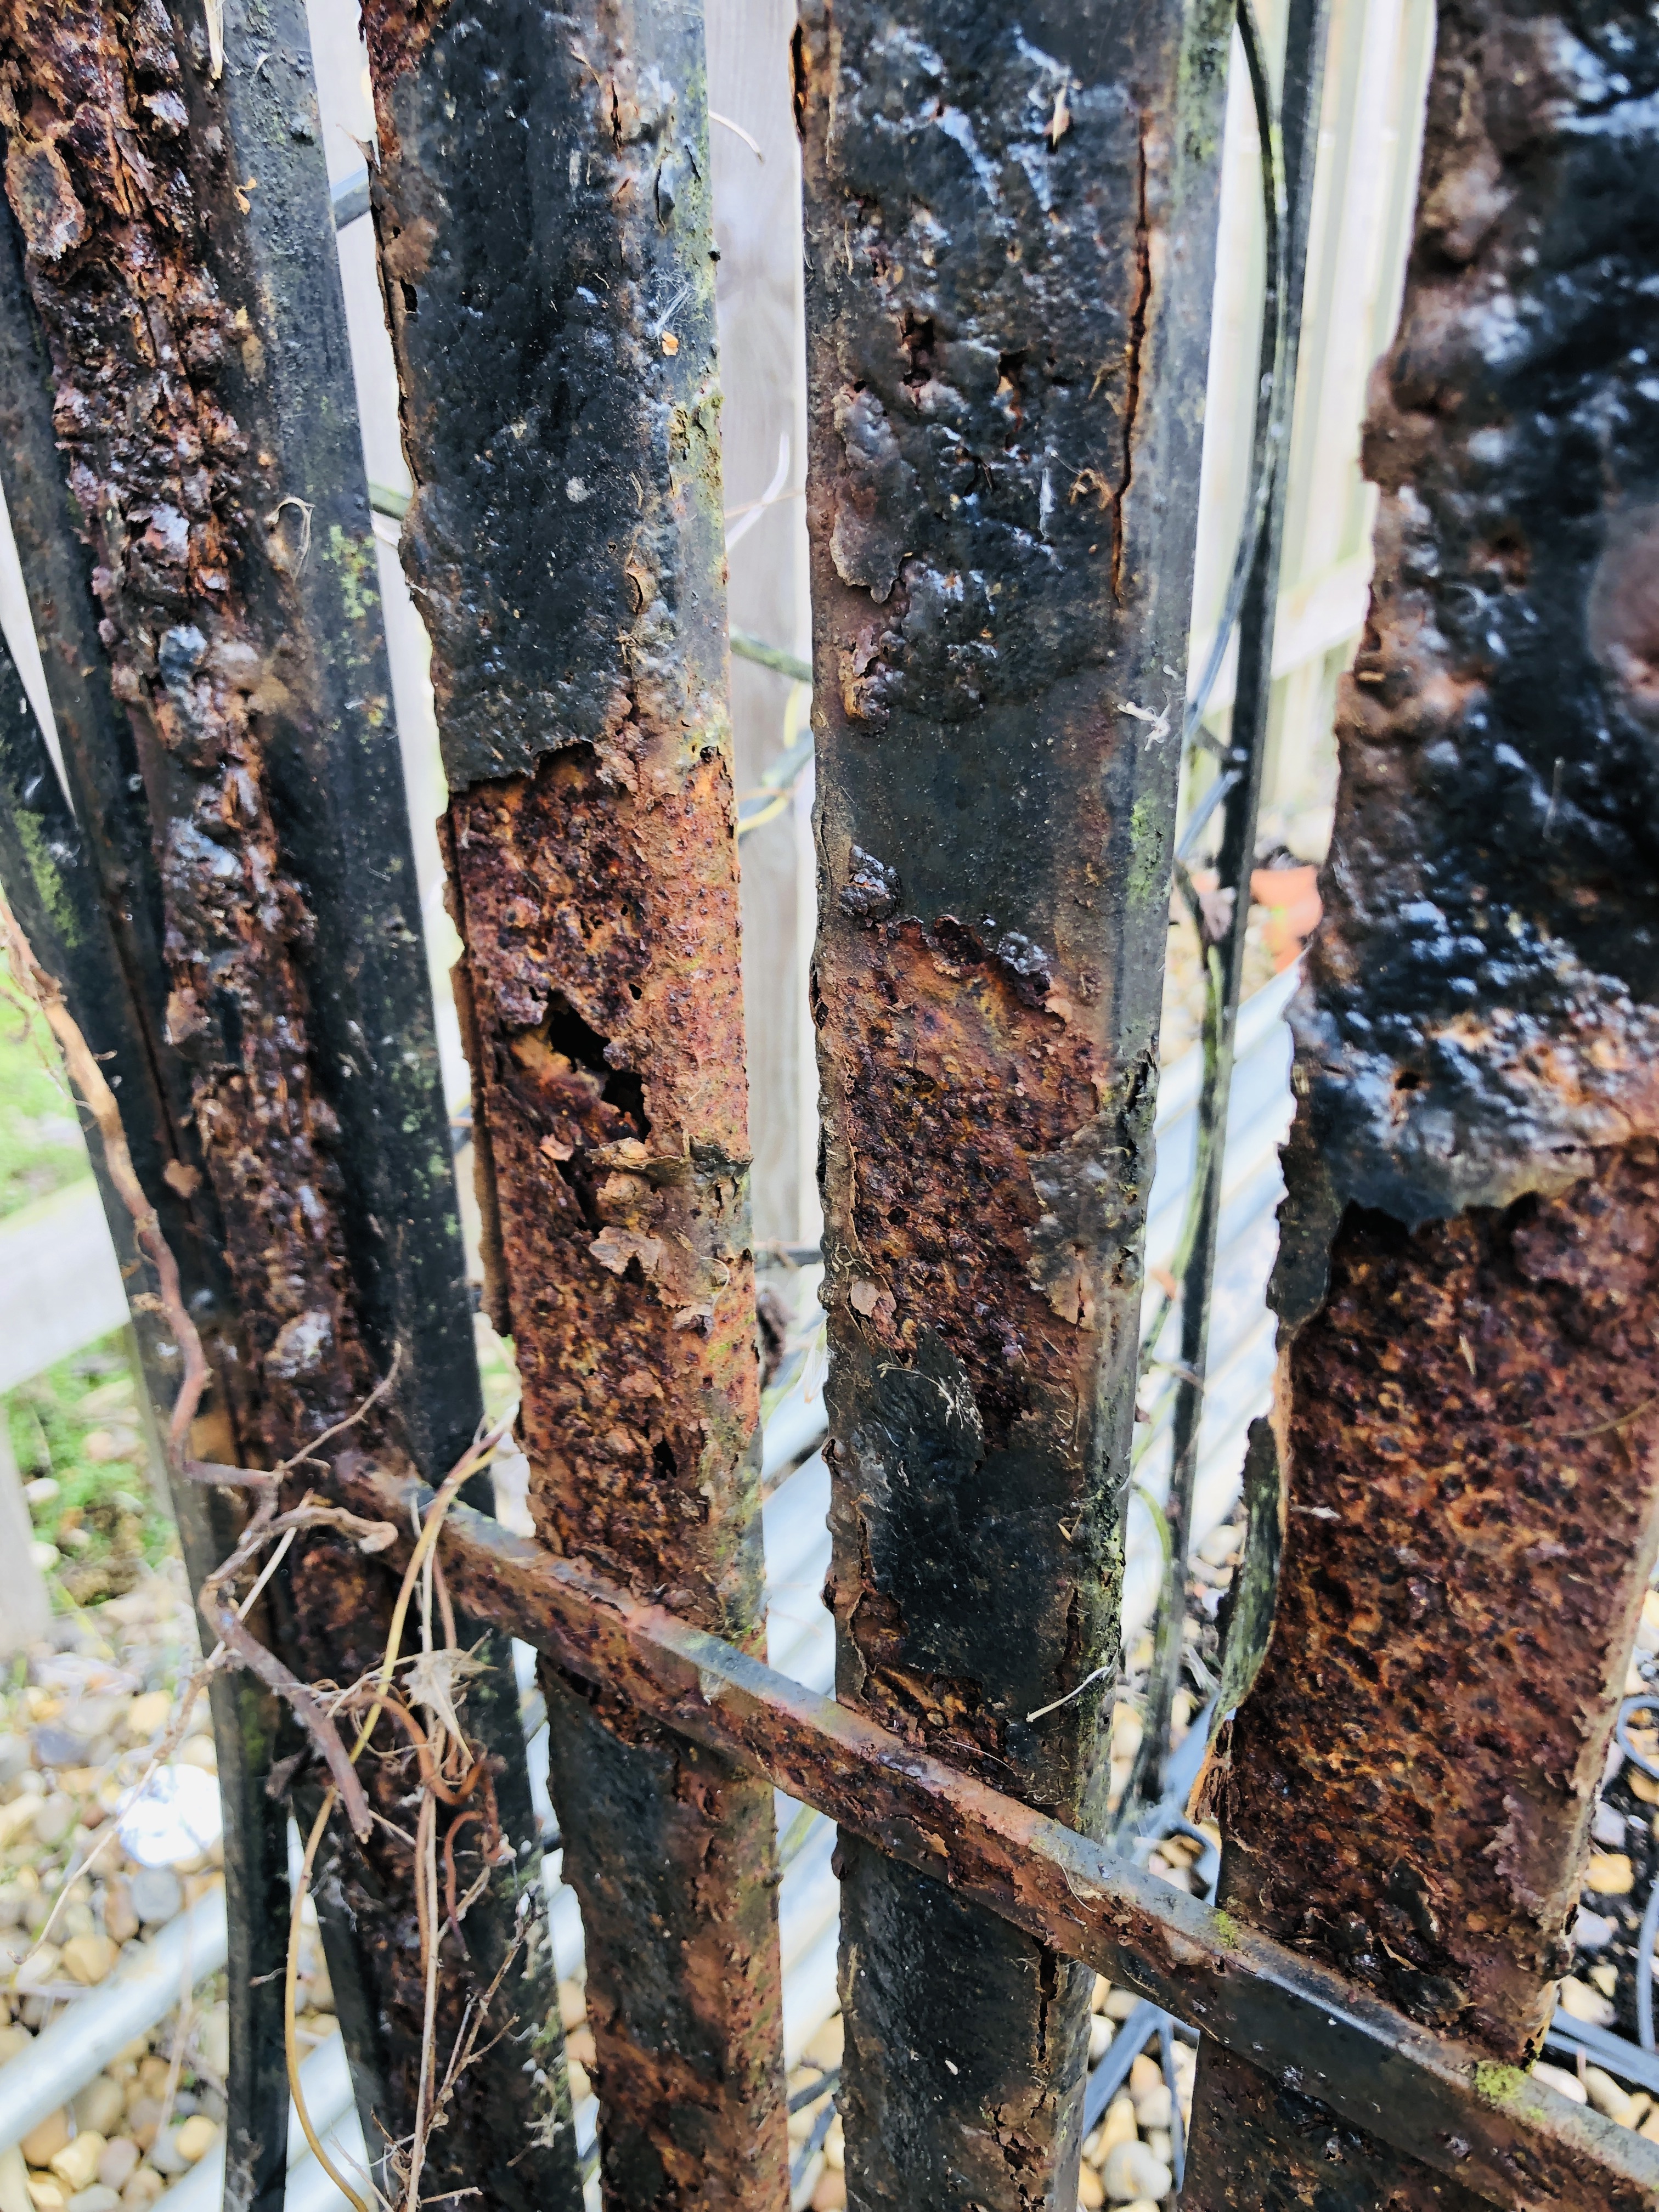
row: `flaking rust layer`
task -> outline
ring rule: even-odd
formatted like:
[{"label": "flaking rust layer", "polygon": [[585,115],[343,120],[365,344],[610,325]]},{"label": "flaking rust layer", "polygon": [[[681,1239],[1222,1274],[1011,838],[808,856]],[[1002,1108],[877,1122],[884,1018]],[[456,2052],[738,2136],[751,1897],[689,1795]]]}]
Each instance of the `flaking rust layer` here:
[{"label": "flaking rust layer", "polygon": [[[323,710],[317,669],[335,641],[310,634],[296,581],[305,563],[338,560],[338,546],[312,545],[308,504],[282,479],[289,426],[276,418],[265,347],[275,343],[244,222],[260,179],[235,139],[204,16],[158,5],[40,7],[21,0],[0,11],[0,99],[7,198],[25,243],[28,287],[50,356],[57,434],[87,547],[110,689],[125,712],[130,793],[149,811],[167,976],[154,1047],[188,1069],[191,1127],[167,1133],[175,1193],[197,1207],[199,1234],[222,1251],[235,1312],[211,1311],[218,1387],[195,1442],[212,1457],[262,1465],[297,1450],[359,1405],[378,1373],[362,1318],[376,1265],[354,1237],[334,1084],[370,1075],[331,1060],[314,997],[313,913],[293,861],[294,819],[276,793],[286,758],[289,806]],[[405,1788],[398,1768],[375,1765],[369,1793],[387,1820],[362,1850],[347,1844],[324,1879],[324,1926],[371,2142],[407,2136],[416,2108],[423,2014],[410,1854],[398,1839]],[[283,1656],[303,1679],[349,1679],[380,1660],[392,1605],[384,1572],[329,1538],[301,1540],[275,1591]],[[428,2160],[428,2185],[458,2189],[487,2173],[504,2205],[526,2201],[551,2170],[543,2158],[509,2171],[500,2146],[569,2124],[556,2021],[537,2081],[485,2066],[461,2091]],[[508,1867],[468,1929],[477,1957],[452,1944],[439,1978],[439,2050],[447,2053],[503,1956],[499,1893],[509,1942],[520,1884]],[[551,2008],[550,1962],[544,1942],[495,2001]],[[534,1821],[520,1770],[501,1782],[502,1810],[520,1845]],[[385,1405],[359,1431],[398,1457],[405,1438]],[[302,103],[283,136],[314,144],[315,110]],[[536,1947],[538,1885],[523,1885],[522,1929]],[[149,896],[151,881],[115,884],[116,902]],[[477,1874],[476,1838],[460,1840],[462,1871]],[[293,210],[286,250],[305,246]]]},{"label": "flaking rust layer", "polygon": [[[452,799],[446,826],[454,909],[466,946],[457,981],[471,1066],[491,1316],[516,1348],[534,1521],[540,1540],[753,1649],[763,1633],[757,1471],[758,1395],[733,796],[727,711],[714,287],[701,15],[606,7],[562,13],[370,6],[366,18],[380,115],[376,220],[416,495],[404,531],[404,565],[434,641],[433,673]],[[584,1917],[606,2201],[632,2206],[781,2205],[788,2197],[771,1792],[550,1668],[553,1787]]]},{"label": "flaking rust layer", "polygon": [[[805,9],[793,49],[805,179],[820,927],[812,979],[823,1093],[833,1552],[839,1695],[981,1778],[1087,1830],[1103,1815],[1099,1714],[1115,1650],[1167,900],[1212,237],[1215,134],[1227,22],[1219,10],[1045,9],[1014,19],[969,6],[886,11],[855,3]],[[842,1975],[849,2203],[1026,2208],[1074,2202],[1088,1977],[971,1905],[843,1837]]]},{"label": "flaking rust layer", "polygon": [[[1638,10],[1601,4],[1564,14],[1459,0],[1441,8],[1414,245],[1400,333],[1376,380],[1364,457],[1382,492],[1371,614],[1338,718],[1342,773],[1323,926],[1296,1014],[1297,1101],[1276,1297],[1285,1328],[1274,1423],[1289,1506],[1274,1641],[1214,1780],[1227,1841],[1222,1896],[1232,1911],[1337,1965],[1420,2021],[1455,2028],[1506,2062],[1534,2054],[1570,1952],[1591,1809],[1655,1547],[1659,1305],[1659,192],[1655,190],[1659,33]],[[1243,2202],[1239,2148],[1199,2115],[1188,2192],[1200,2208]],[[1204,2061],[1199,2096],[1249,2102],[1235,2060]],[[1345,2183],[1380,2203],[1362,2155]]]}]

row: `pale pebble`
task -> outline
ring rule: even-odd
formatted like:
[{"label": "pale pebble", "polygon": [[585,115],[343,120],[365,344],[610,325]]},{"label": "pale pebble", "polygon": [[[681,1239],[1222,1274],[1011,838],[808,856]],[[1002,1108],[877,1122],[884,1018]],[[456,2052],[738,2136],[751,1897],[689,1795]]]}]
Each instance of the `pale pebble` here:
[{"label": "pale pebble", "polygon": [[1170,2168],[1153,2156],[1149,2148],[1137,2140],[1118,2143],[1108,2156],[1102,2173],[1107,2198],[1113,2203],[1121,2204],[1150,2196],[1155,2200],[1166,2197],[1174,2179]]}]

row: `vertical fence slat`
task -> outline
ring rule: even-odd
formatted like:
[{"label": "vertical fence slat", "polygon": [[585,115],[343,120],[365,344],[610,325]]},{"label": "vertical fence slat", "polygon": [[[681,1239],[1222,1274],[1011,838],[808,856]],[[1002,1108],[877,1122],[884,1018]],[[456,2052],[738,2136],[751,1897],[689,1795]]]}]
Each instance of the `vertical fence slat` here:
[{"label": "vertical fence slat", "polygon": [[[477,1419],[477,1393],[374,568],[374,560],[302,12],[275,10],[35,9],[21,3],[0,16],[0,69],[9,90],[7,195],[22,235],[27,302],[9,337],[8,409],[27,429],[27,480],[15,514],[56,714],[101,897],[121,948],[130,1024],[164,1094],[165,1125],[134,1128],[135,1149],[179,1253],[218,1382],[192,1441],[201,1456],[258,1463],[347,1413],[398,1350],[398,1400],[366,1433],[437,1474]],[[320,1887],[325,1940],[368,2138],[375,2154],[411,2128],[422,2012],[407,1852],[389,1830],[342,1854]],[[574,2200],[578,2192],[548,1954],[532,1937],[495,2002],[543,2063],[528,2070],[513,2044],[467,2075],[426,2166],[428,2189],[488,2184],[502,2203]],[[519,1859],[499,1870],[440,1974],[439,2059],[539,1899],[538,1865],[511,1674],[501,1663],[472,1695],[469,1717],[501,1766],[497,1795]],[[297,1673],[348,1680],[380,1659],[391,1595],[383,1573],[339,1545],[310,1540],[272,1587],[273,1633]],[[252,1917],[281,1877],[283,1830],[265,1811],[246,1938],[262,1955],[273,1931]],[[218,1515],[206,1550],[197,1502],[179,1512],[196,1578],[230,1533]],[[235,2114],[236,2129],[258,2125],[279,2171],[285,2120]],[[238,1690],[247,1757],[272,1750]],[[374,1780],[392,1817],[403,1785],[390,1770]],[[260,2064],[273,2045],[264,1999],[255,2024]]]},{"label": "vertical fence slat", "polygon": [[[1105,1814],[1101,1714],[1114,1673],[1159,999],[1166,924],[1229,13],[1159,7],[1130,21],[1091,6],[1021,20],[978,9],[885,11],[859,4],[805,11],[795,50],[805,164],[820,919],[813,987],[822,1075],[839,1695],[1071,1824],[1097,1831]],[[956,2203],[1018,2210],[1075,2202],[1087,1974],[843,1835],[842,1974],[849,2203],[860,2208]]]},{"label": "vertical fence slat", "polygon": [[[380,114],[376,223],[416,495],[404,529],[404,562],[427,625],[452,803],[447,828],[453,895],[466,945],[462,979],[494,1319],[513,1338],[522,1380],[531,1507],[543,1539],[749,1644],[762,1635],[756,1438],[758,1407],[725,622],[707,113],[701,9],[592,8],[558,19],[507,4],[480,18],[370,7],[366,20]],[[771,1792],[549,1671],[552,1785],[583,1916],[607,2201],[622,2207],[782,2205],[787,2189]]]},{"label": "vertical fence slat", "polygon": [[[227,1986],[231,2026],[224,2199],[229,2212],[280,2212],[284,2185],[289,2089],[283,2046],[283,1990],[288,1866],[286,1810],[266,1792],[280,1720],[276,1699],[250,1674],[218,1675],[210,1689],[223,1823],[228,1942]],[[120,951],[82,829],[70,810],[9,649],[0,641],[0,885],[41,964],[62,983],[71,1012],[100,1059],[121,1105],[135,1161],[150,1188],[165,1190],[161,1170],[174,1157],[146,1042],[135,1019]],[[191,1486],[173,1499],[192,1587],[222,1559],[235,1540],[236,1515],[223,1496]],[[140,1310],[133,1327],[147,1387],[163,1406],[176,1385],[176,1359],[154,1316]],[[105,1179],[100,1148],[90,1147],[118,1258],[135,1285],[143,1273],[130,1216]],[[24,302],[3,281],[18,274],[9,228],[0,244],[0,317]],[[251,1614],[256,1633],[270,1634],[268,1607]],[[9,317],[4,325],[14,345],[28,325]],[[11,480],[21,447],[7,447]],[[175,1224],[174,1250],[189,1249]],[[19,387],[8,377],[4,388],[15,402]]]},{"label": "vertical fence slat", "polygon": [[[1370,621],[1339,714],[1342,774],[1325,921],[1297,1014],[1298,1106],[1276,1294],[1284,1335],[1275,1427],[1290,1504],[1274,1639],[1219,1778],[1227,1909],[1352,1974],[1418,2021],[1455,2029],[1492,2054],[1495,2084],[1534,2052],[1571,1954],[1588,1825],[1655,1546],[1659,1113],[1656,1112],[1655,576],[1659,576],[1659,415],[1650,368],[1659,343],[1659,232],[1651,116],[1659,58],[1612,9],[1565,21],[1486,0],[1443,0],[1413,246],[1401,331],[1376,386],[1364,462],[1382,491]],[[1445,2203],[1440,2185],[1206,2045],[1187,2196],[1197,2212],[1328,2186],[1340,2160],[1344,2203]]]}]

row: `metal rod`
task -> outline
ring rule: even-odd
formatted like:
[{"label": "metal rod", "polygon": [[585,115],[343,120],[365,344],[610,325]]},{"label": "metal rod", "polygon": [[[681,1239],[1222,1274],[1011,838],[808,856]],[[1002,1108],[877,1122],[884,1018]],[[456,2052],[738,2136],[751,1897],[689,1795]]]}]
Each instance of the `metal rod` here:
[{"label": "metal rod", "polygon": [[1187,1582],[1238,1007],[1243,988],[1258,811],[1271,708],[1273,641],[1288,477],[1287,460],[1324,66],[1328,0],[1294,0],[1287,16],[1281,97],[1273,102],[1261,37],[1248,3],[1238,15],[1261,144],[1269,289],[1264,308],[1259,369],[1266,447],[1262,524],[1253,542],[1240,611],[1238,674],[1224,767],[1216,772],[1223,787],[1216,894],[1223,912],[1212,926],[1213,902],[1200,903],[1181,871],[1204,963],[1205,1002],[1201,1041],[1204,1062],[1180,1297],[1180,1373],[1175,1382],[1170,1471],[1165,1514],[1170,1543],[1142,1716],[1143,1734],[1117,1820],[1121,1832],[1133,1832],[1164,1796],[1174,1699],[1180,1681],[1187,1613]]},{"label": "metal rod", "polygon": [[[709,151],[702,8],[578,9],[558,22],[518,0],[491,10],[488,37],[462,9],[423,15],[374,0],[364,14],[380,125],[374,216],[415,492],[400,550],[432,641],[439,727],[452,797],[444,831],[464,957],[460,972],[491,1319],[514,1342],[532,1511],[544,1538],[744,1644],[763,1638],[757,1354],[737,861],[729,716]],[[775,1808],[766,1787],[546,1668],[551,1790],[583,1917],[605,2201],[615,2207],[785,2207],[788,2196]]]},{"label": "metal rod", "polygon": [[[892,9],[857,1],[803,9],[794,49],[805,188],[819,929],[812,981],[823,1086],[834,1604],[843,1701],[1088,1830],[1104,1815],[1101,1726],[1118,1639],[1117,1540],[1133,1425],[1135,1328],[1194,544],[1227,26],[1215,13],[1158,5],[1111,21],[1086,8],[1052,60],[1006,15],[966,4]],[[1004,2212],[1076,2195],[1089,1980],[951,1891],[844,1841],[842,1947],[848,2203],[860,2210],[963,2201]]]},{"label": "metal rod", "polygon": [[[1658,335],[1659,216],[1647,191],[1648,151],[1605,126],[1601,99],[1556,58],[1557,14],[1446,0],[1438,9],[1414,236],[1398,335],[1375,375],[1362,457],[1380,493],[1369,620],[1337,711],[1340,775],[1322,921],[1295,1012],[1297,1103],[1274,1291],[1281,1346],[1271,1436],[1284,1546],[1271,1643],[1211,1767],[1211,1802],[1224,1834],[1222,1907],[1360,1981],[1405,2017],[1462,2034],[1492,2071],[1525,2066],[1550,2028],[1556,1981],[1570,1964],[1589,1825],[1654,1554],[1659,1422],[1659,1281],[1647,1256],[1659,1192],[1659,1122],[1650,1079],[1659,994],[1648,947],[1659,919],[1649,648],[1659,417],[1645,396]],[[1435,2183],[1368,2130],[1343,2139],[1334,2181],[1316,2098],[1291,2129],[1228,2054],[1201,2051],[1187,2195],[1204,2212],[1273,2190],[1352,2205],[1424,2201]],[[1651,100],[1659,72],[1649,54],[1619,99]],[[1497,302],[1523,343],[1493,346]],[[1480,174],[1479,212],[1448,216]]]},{"label": "metal rod", "polygon": [[[944,1761],[846,1704],[819,1697],[734,1647],[465,1509],[451,1509],[439,1547],[451,1589],[477,1615],[526,1638],[556,1662],[700,1743],[750,1765],[798,1801],[816,1806],[864,1844],[1142,1996],[1241,2059],[1266,2096],[1314,2100],[1454,2180],[1475,2200],[1526,2212],[1550,2203],[1577,2212],[1644,2212],[1659,2183],[1659,2146],[1560,2096],[1514,2067],[1484,2063],[1473,2045],[1419,2027],[1353,1982],[1165,1883],[1133,1863]],[[337,1471],[342,1497],[405,1531],[432,1493],[349,1457]]]}]

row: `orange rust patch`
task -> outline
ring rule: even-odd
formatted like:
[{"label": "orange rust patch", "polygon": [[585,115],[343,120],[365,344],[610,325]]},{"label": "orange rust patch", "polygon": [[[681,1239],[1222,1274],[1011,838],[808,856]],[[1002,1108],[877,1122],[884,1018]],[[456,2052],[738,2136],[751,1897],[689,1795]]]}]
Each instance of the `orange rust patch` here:
[{"label": "orange rust patch", "polygon": [[501,1323],[514,1335],[526,1390],[525,1431],[538,1529],[555,1549],[592,1556],[637,1588],[659,1589],[701,1624],[747,1635],[757,1619],[754,1563],[739,1539],[754,1500],[744,1455],[759,1418],[752,1256],[748,1246],[746,1132],[736,878],[729,774],[723,752],[710,746],[681,764],[673,738],[640,753],[632,791],[614,781],[586,746],[548,757],[532,777],[474,787],[453,803],[453,865],[464,920],[473,1044],[501,1237]]},{"label": "orange rust patch", "polygon": [[1408,1233],[1381,1215],[1350,1212],[1334,1249],[1329,1299],[1289,1352],[1283,1413],[1291,1508],[1273,1643],[1256,1688],[1235,1720],[1223,1813],[1230,1845],[1223,1899],[1256,1925],[1326,1957],[1420,2019],[1450,2025],[1507,2059],[1535,2048],[1566,1966],[1589,1815],[1652,1555],[1659,1413],[1659,1148],[1644,1142],[1601,1158],[1599,1175],[1557,1198],[1470,1212]]}]

